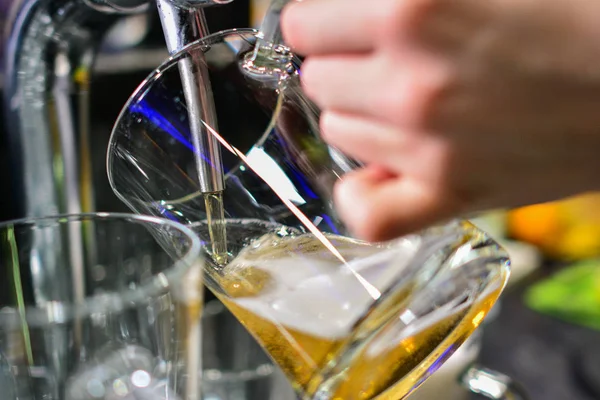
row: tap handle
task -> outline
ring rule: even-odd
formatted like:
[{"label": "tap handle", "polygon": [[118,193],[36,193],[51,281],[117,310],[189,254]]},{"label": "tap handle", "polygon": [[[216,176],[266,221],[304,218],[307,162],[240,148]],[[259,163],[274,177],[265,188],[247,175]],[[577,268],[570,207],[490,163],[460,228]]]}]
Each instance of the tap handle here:
[{"label": "tap handle", "polygon": [[[219,144],[215,136],[209,133],[205,125],[217,130],[217,120],[208,71],[204,62],[202,52],[198,52],[194,60],[187,58],[180,61],[179,66],[182,84],[187,103],[190,122],[190,127],[194,146],[200,154],[206,155],[205,159],[197,158],[197,165],[200,188],[203,193],[213,193],[223,191],[225,185],[221,155]],[[187,45],[209,34],[203,7],[214,4],[222,4],[231,0],[156,0],[157,6],[168,51],[172,55],[180,51]],[[193,3],[197,6],[192,8],[186,7]]]}]

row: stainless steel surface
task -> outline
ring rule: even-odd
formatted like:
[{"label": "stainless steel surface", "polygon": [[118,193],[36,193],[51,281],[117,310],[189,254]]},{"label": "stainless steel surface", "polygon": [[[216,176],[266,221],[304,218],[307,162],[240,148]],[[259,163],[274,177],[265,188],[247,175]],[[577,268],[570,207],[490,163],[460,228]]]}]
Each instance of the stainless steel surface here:
[{"label": "stainless steel surface", "polygon": [[[197,157],[197,165],[200,188],[203,193],[212,193],[224,191],[223,168],[219,145],[216,138],[208,130],[204,124],[213,129],[218,130],[216,117],[207,68],[203,52],[199,51],[195,58],[186,58],[179,62],[179,68],[189,113],[190,127],[192,134],[193,144],[199,153],[206,157]],[[157,0],[157,5],[168,49],[171,54],[178,52],[188,44],[208,34],[208,30],[203,7],[216,3],[212,1],[198,1],[198,6],[194,8],[182,7],[168,0]]]},{"label": "stainless steel surface", "polygon": [[528,400],[528,396],[524,392],[522,388],[509,377],[505,375],[489,369],[483,368],[473,365],[466,370],[459,379],[462,385],[469,390],[486,398],[496,400]]}]

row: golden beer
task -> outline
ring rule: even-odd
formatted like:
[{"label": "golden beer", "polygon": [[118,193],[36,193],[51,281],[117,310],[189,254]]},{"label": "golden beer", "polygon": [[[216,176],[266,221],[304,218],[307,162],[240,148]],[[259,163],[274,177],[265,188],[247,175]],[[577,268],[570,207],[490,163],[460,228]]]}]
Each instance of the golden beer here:
[{"label": "golden beer", "polygon": [[409,306],[417,287],[408,285],[401,290],[386,294],[387,299],[377,307],[371,307],[382,293],[397,281],[399,273],[416,250],[413,242],[401,240],[385,246],[369,244],[340,236],[328,235],[324,238],[340,253],[335,254],[318,238],[310,234],[284,236],[268,233],[246,245],[220,272],[215,279],[220,290],[215,293],[265,349],[284,372],[303,399],[313,399],[319,393],[319,398],[346,400],[388,399],[397,400],[405,397],[430,373],[429,369],[450,354],[475,330],[500,294],[500,286],[475,300],[468,299],[428,314],[421,319],[412,314]]}]

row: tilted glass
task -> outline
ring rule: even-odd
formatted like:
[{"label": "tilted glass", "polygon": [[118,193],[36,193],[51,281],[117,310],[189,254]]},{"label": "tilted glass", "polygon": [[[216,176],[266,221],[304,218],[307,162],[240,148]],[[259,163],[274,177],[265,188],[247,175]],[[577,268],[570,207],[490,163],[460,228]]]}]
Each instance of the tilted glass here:
[{"label": "tilted glass", "polygon": [[[128,101],[115,125],[108,150],[107,166],[112,189],[132,210],[179,221],[190,226],[199,236],[208,254],[205,272],[206,284],[237,317],[280,366],[302,399],[397,399],[405,397],[438,368],[479,325],[504,288],[509,274],[507,254],[488,236],[466,221],[457,220],[385,243],[368,243],[352,238],[336,215],[331,200],[331,188],[345,173],[360,166],[319,139],[319,109],[305,97],[300,84],[301,61],[282,45],[271,50],[277,58],[257,61],[255,30],[230,30],[211,35],[187,47],[153,72]],[[215,121],[201,120],[202,133],[217,139],[223,165],[225,186],[223,193],[201,193],[197,163],[209,164],[213,157],[197,150],[192,128],[200,126],[187,111],[191,109],[182,85],[178,65],[184,61],[208,72],[199,89],[214,100]],[[224,220],[214,210],[222,203]]]}]

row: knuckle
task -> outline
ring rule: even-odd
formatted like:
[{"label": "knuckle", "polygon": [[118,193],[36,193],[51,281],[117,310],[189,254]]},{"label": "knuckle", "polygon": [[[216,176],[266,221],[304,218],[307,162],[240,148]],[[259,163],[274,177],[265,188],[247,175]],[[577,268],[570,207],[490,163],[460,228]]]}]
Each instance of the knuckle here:
[{"label": "knuckle", "polygon": [[310,97],[314,99],[319,93],[317,89],[320,85],[319,84],[319,67],[318,63],[311,58],[307,58],[303,63],[301,69],[301,78],[302,88],[305,93]]},{"label": "knuckle", "polygon": [[405,74],[401,72],[396,72],[400,81],[395,84],[388,84],[380,90],[375,105],[376,109],[380,112],[382,117],[397,125],[413,129],[426,129],[432,126],[452,81],[450,75],[434,65],[432,69],[424,65],[412,67],[412,72]]},{"label": "knuckle", "polygon": [[334,118],[328,111],[324,111],[321,113],[319,125],[320,124],[321,135],[324,140],[330,144],[337,145],[340,138],[340,133],[336,123]]},{"label": "knuckle", "polygon": [[410,36],[422,30],[428,20],[434,15],[438,5],[442,0],[412,0],[406,1],[390,0],[386,6],[381,8],[385,11],[385,17],[383,17],[379,32],[381,39],[394,39],[405,36]]}]

